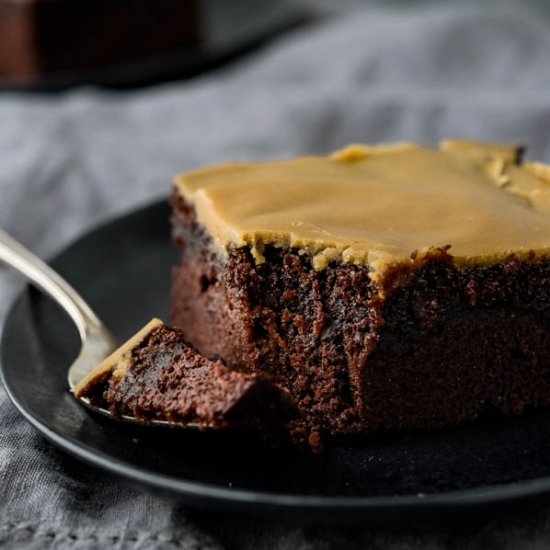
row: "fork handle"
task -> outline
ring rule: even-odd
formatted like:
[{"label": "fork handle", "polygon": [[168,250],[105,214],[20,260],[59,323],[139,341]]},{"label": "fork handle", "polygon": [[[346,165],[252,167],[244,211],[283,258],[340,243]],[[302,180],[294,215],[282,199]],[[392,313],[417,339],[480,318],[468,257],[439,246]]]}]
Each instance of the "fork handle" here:
[{"label": "fork handle", "polygon": [[63,308],[76,324],[81,338],[83,341],[91,329],[102,328],[102,323],[90,307],[75,289],[57,273],[39,258],[5,232],[0,229],[0,260],[13,268],[50,296]]}]

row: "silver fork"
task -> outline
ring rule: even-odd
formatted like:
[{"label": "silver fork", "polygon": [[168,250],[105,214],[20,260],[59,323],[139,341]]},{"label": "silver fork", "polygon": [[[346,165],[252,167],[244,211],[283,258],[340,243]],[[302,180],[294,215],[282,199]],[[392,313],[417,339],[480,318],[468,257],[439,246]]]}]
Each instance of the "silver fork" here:
[{"label": "silver fork", "polygon": [[[71,392],[79,381],[117,348],[116,340],[85,301],[73,287],[43,261],[6,233],[0,229],[0,260],[12,267],[51,297],[63,308],[76,324],[81,340],[81,349],[79,354],[68,370],[68,381]],[[81,402],[90,408],[107,416],[112,416],[108,410],[91,405],[87,399],[80,398]],[[135,417],[124,415],[120,419],[131,422],[137,422]],[[157,420],[151,424],[167,425],[168,422]]]}]

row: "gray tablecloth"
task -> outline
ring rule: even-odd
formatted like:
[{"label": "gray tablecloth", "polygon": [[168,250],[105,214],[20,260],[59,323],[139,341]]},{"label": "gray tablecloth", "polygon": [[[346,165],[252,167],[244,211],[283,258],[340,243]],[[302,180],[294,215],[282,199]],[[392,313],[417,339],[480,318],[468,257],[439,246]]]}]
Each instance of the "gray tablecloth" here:
[{"label": "gray tablecloth", "polygon": [[[530,4],[424,4],[410,2],[402,9],[391,3],[344,14],[323,23],[294,32],[238,64],[199,79],[136,92],[109,93],[87,88],[51,97],[0,94],[0,226],[46,258],[95,223],[157,197],[166,196],[174,173],[209,163],[238,159],[272,159],[310,153],[323,153],[353,141],[415,140],[431,145],[446,136],[525,143],[532,158],[550,161],[550,15]],[[0,544],[34,548],[74,546],[80,548],[128,547],[229,548],[265,549],[366,547],[421,548],[499,546],[541,548],[550,546],[550,513],[544,511],[489,523],[471,530],[399,534],[385,531],[341,532],[222,517],[214,518],[126,488],[70,458],[42,439],[17,413],[0,388]],[[21,283],[16,276],[0,268],[0,318],[4,316]]]}]

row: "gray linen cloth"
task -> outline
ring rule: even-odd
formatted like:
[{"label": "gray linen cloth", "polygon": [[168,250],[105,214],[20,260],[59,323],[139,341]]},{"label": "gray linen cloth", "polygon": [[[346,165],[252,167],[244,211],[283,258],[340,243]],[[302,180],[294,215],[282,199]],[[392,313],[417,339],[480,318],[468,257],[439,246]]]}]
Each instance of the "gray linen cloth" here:
[{"label": "gray linen cloth", "polygon": [[[111,93],[85,88],[53,97],[0,95],[0,225],[45,258],[103,219],[167,194],[174,173],[213,162],[279,158],[309,153],[324,153],[350,142],[413,140],[432,145],[446,136],[525,143],[532,158],[550,161],[550,14],[529,4],[417,4],[398,9],[394,4],[372,6],[293,33],[233,66],[198,79],[135,92]],[[532,515],[491,522],[470,532],[441,530],[423,534],[359,531],[349,532],[288,526],[281,523],[208,516],[126,488],[60,452],[38,434],[20,417],[0,388],[0,544],[10,547],[45,548],[257,548],[288,549],[360,547],[423,548],[462,547],[543,548],[550,544],[550,514],[544,510]],[[16,275],[0,268],[0,315],[2,319],[21,284]]]}]

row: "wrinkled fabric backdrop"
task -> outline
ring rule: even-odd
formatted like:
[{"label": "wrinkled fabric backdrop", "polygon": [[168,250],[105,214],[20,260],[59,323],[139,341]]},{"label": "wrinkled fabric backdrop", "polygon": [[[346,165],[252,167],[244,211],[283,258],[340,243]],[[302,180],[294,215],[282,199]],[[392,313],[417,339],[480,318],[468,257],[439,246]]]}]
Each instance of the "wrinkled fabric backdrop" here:
[{"label": "wrinkled fabric backdrop", "polygon": [[[340,16],[288,34],[251,56],[207,76],[135,92],[113,93],[87,88],[49,97],[0,94],[0,225],[46,259],[89,228],[107,218],[166,195],[175,173],[214,162],[282,158],[296,155],[327,152],[351,142],[414,140],[434,146],[444,136],[523,143],[528,146],[528,158],[550,162],[550,12],[531,4],[417,4],[399,9],[392,2],[351,12],[340,9]],[[33,548],[86,548],[125,547],[288,549],[357,547],[424,548],[463,547],[542,548],[550,544],[550,512],[543,511],[453,532],[443,529],[431,533],[341,532],[326,529],[292,527],[277,523],[209,516],[129,489],[63,454],[45,440],[20,417],[0,387],[0,545]],[[0,319],[23,283],[12,273],[0,267]]]}]

